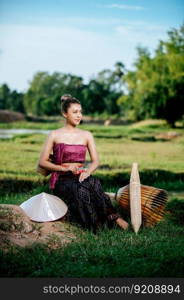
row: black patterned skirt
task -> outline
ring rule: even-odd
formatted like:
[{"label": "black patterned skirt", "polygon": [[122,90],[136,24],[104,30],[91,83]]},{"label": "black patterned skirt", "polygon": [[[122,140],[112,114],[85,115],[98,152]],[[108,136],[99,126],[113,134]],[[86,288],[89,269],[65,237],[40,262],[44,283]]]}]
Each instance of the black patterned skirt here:
[{"label": "black patterned skirt", "polygon": [[111,229],[114,225],[116,220],[119,216],[115,208],[112,204],[109,196],[104,193],[100,181],[96,177],[90,176],[80,183],[79,180],[79,175],[75,175],[71,172],[67,172],[64,174],[60,174],[57,182],[53,191],[53,194],[59,197],[66,203],[68,207],[68,211],[66,217],[68,221],[80,224],[84,228],[92,230],[95,233],[98,229],[106,224]]}]

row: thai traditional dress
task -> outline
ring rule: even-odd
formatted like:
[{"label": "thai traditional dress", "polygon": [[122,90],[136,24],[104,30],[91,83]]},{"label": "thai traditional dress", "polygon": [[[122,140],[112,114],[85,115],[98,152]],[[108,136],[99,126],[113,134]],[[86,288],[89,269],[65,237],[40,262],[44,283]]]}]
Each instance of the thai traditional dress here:
[{"label": "thai traditional dress", "polygon": [[[51,173],[49,185],[54,195],[64,200],[68,207],[68,211],[66,217],[69,221],[74,222],[80,224],[84,228],[91,229],[94,233],[98,229],[105,224],[111,229],[115,223],[115,221],[119,216],[108,195],[105,194],[102,188],[100,181],[96,177],[91,175],[80,183],[79,180],[79,174],[75,175],[70,171],[63,172],[65,171],[55,171]],[[53,153],[53,163],[60,165],[63,163],[73,163],[75,162],[83,164],[85,163],[85,159],[87,147],[84,145],[76,144],[72,144],[58,143],[54,144]]]}]

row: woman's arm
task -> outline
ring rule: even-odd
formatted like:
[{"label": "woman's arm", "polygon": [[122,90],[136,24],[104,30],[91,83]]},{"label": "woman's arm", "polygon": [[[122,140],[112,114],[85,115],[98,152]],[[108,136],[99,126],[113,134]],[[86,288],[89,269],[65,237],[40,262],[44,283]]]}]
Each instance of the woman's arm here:
[{"label": "woman's arm", "polygon": [[92,173],[96,170],[99,165],[99,159],[98,154],[96,150],[96,147],[93,136],[89,131],[87,134],[87,145],[91,160],[91,164],[90,165],[85,172],[81,173],[79,177],[79,181],[81,182],[91,175],[91,173]]},{"label": "woman's arm", "polygon": [[54,131],[51,131],[48,136],[43,146],[43,148],[41,152],[39,162],[39,166],[45,169],[52,171],[64,171],[65,169],[59,165],[57,165],[49,161],[49,156],[52,151],[54,143],[54,139],[55,135]]},{"label": "woman's arm", "polygon": [[95,142],[93,136],[90,132],[88,132],[87,139],[87,145],[91,160],[91,163],[87,170],[90,174],[94,172],[97,168],[99,165],[99,158],[96,148]]}]

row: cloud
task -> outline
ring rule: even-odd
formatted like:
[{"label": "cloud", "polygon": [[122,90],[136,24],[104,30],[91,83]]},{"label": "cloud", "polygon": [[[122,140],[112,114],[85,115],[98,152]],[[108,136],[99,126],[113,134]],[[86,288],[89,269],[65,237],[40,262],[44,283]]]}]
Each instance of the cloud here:
[{"label": "cloud", "polygon": [[[36,72],[41,71],[70,73],[81,76],[87,81],[98,72],[104,69],[112,68],[116,61],[122,61],[125,65],[130,70],[135,59],[136,53],[136,47],[139,43],[150,49],[150,47],[155,48],[159,40],[164,38],[168,28],[138,20],[131,21],[118,19],[117,24],[113,18],[111,21],[110,32],[109,28],[105,31],[96,31],[81,27],[76,25],[85,23],[80,19],[75,19],[73,24],[69,26],[43,26],[31,25],[27,26],[17,25],[5,25],[1,27],[0,41],[2,52],[0,56],[0,83],[7,82],[10,87],[21,91],[27,89],[28,83]],[[98,20],[92,18],[91,22],[96,24]],[[105,25],[107,20],[101,20],[101,24]]]},{"label": "cloud", "polygon": [[56,71],[66,73],[71,73],[81,76],[86,80],[98,72],[105,68],[111,68],[117,60],[122,60],[123,58],[121,48],[116,46],[114,39],[110,36],[99,33],[72,27],[68,27],[34,26],[8,25],[10,26],[3,26],[2,30],[1,39],[0,37],[3,52],[0,58],[0,66],[1,70],[0,77],[0,83],[6,82],[10,83],[10,87],[17,88],[21,90],[28,87],[28,80],[31,80],[34,74],[38,71],[45,71],[52,72]]},{"label": "cloud", "polygon": [[141,6],[133,6],[129,5],[115,4],[111,4],[107,5],[103,5],[103,7],[108,8],[115,8],[125,10],[134,10],[138,11],[146,9],[145,8]]},{"label": "cloud", "polygon": [[123,23],[120,25],[115,27],[115,31],[116,39],[119,40],[125,41],[126,45],[126,47],[132,50],[132,53],[134,53],[134,57],[133,61],[135,61],[136,53],[135,48],[136,50],[137,46],[142,46],[148,48],[151,54],[154,54],[156,47],[158,46],[159,40],[165,40],[167,39],[167,35],[168,27],[164,26],[151,24],[146,22],[137,22],[136,21],[132,22]]},{"label": "cloud", "polygon": [[144,41],[150,43],[148,42],[154,39],[158,40],[164,37],[166,38],[166,34],[168,30],[168,27],[166,26],[161,25],[157,25],[141,21],[135,21],[133,22],[124,22],[123,21],[121,25],[116,26],[115,30],[117,34],[123,37],[125,37],[129,40],[133,40],[139,42],[139,43]]}]

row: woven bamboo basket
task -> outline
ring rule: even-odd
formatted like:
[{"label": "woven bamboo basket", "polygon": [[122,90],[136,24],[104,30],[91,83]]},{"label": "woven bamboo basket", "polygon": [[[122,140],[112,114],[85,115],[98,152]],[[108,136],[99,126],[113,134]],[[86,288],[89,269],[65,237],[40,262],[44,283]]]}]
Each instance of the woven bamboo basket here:
[{"label": "woven bamboo basket", "polygon": [[[143,185],[141,185],[141,202],[142,220],[142,224],[147,227],[152,226],[156,224],[163,218],[165,211],[165,207],[168,199],[168,195],[166,191],[162,189],[159,189],[154,187]],[[115,196],[115,199],[123,209],[125,212],[129,213],[130,211],[130,202],[129,189],[129,185],[126,185],[118,190]]]}]

